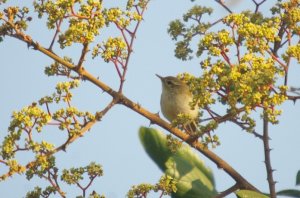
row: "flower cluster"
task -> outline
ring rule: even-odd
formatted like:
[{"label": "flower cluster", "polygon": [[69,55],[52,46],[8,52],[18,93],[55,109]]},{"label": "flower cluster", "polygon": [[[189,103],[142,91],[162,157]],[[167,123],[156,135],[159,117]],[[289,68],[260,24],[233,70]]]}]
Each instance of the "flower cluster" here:
[{"label": "flower cluster", "polygon": [[158,183],[156,185],[146,184],[140,184],[136,186],[132,186],[132,187],[127,194],[127,196],[128,198],[143,197],[147,197],[147,196],[151,191],[158,192],[162,192],[161,196],[166,195],[172,195],[170,194],[177,191],[176,183],[177,184],[176,180],[170,176],[168,175],[163,175],[160,179]]},{"label": "flower cluster", "polygon": [[[206,136],[202,136],[203,143],[214,143],[218,144],[218,137],[210,135],[210,131],[215,130],[219,124],[228,120],[232,121],[242,127],[242,129],[252,132],[256,124],[255,120],[252,116],[254,111],[261,110],[261,116],[268,119],[268,121],[274,124],[278,123],[278,116],[282,113],[278,108],[282,103],[288,99],[286,92],[287,88],[286,84],[282,84],[282,80],[285,76],[287,72],[287,65],[290,58],[296,58],[299,63],[300,57],[299,44],[293,45],[289,42],[286,51],[282,53],[283,60],[280,60],[277,53],[281,43],[285,44],[280,32],[281,26],[293,29],[293,34],[297,35],[299,26],[300,17],[299,1],[295,0],[277,4],[272,10],[273,17],[264,17],[262,13],[254,13],[246,12],[230,14],[217,24],[223,27],[216,31],[209,31],[212,25],[200,21],[204,15],[210,15],[212,11],[208,8],[196,6],[189,10],[183,17],[183,21],[177,19],[170,23],[168,31],[172,39],[176,40],[175,56],[183,60],[191,59],[193,51],[191,43],[195,38],[199,38],[196,52],[196,56],[201,58],[200,64],[202,69],[202,73],[200,77],[195,77],[189,74],[183,74],[178,77],[188,83],[194,96],[191,106],[199,106],[201,110],[199,129]],[[214,110],[219,102],[223,107],[220,114]],[[182,116],[178,118],[182,121]],[[201,120],[207,120],[203,123]]]},{"label": "flower cluster", "polygon": [[93,52],[93,57],[95,57],[99,54],[100,54],[104,61],[108,62],[112,60],[113,59],[117,59],[121,58],[122,59],[126,59],[127,55],[128,55],[127,46],[125,42],[122,38],[118,37],[114,38],[110,37],[101,45],[98,44],[94,49]]}]

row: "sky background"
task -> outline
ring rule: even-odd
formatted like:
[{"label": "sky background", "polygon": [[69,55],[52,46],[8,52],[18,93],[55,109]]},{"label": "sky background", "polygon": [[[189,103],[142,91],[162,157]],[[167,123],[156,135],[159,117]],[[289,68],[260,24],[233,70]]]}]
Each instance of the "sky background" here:
[{"label": "sky background", "polygon": [[[131,110],[118,104],[89,132],[68,147],[66,152],[60,152],[56,154],[59,169],[84,166],[93,161],[102,164],[104,171],[104,176],[95,180],[88,193],[95,190],[109,198],[119,198],[124,197],[131,186],[145,182],[155,184],[163,174],[142,149],[138,136],[138,130],[140,126],[149,126],[150,122]],[[149,5],[138,33],[129,67],[124,89],[124,94],[131,99],[154,113],[160,110],[159,104],[161,89],[160,81],[155,75],[156,73],[164,76],[187,72],[199,76],[201,72],[199,62],[206,57],[197,58],[191,61],[183,62],[174,57],[174,43],[167,33],[167,27],[171,20],[178,18],[192,6],[197,4],[214,7],[214,14],[210,17],[213,21],[228,13],[213,1],[198,1],[194,3],[184,0],[152,0]],[[15,39],[5,38],[4,42],[0,43],[0,51],[2,75],[0,79],[0,89],[2,93],[0,99],[0,142],[6,136],[12,111],[19,110],[46,95],[52,94],[55,90],[56,82],[68,80],[60,77],[47,77],[44,73],[44,67],[52,63],[52,60],[39,52],[28,48],[25,44]],[[300,105],[287,101],[282,106],[283,111],[279,125],[270,126],[272,167],[276,170],[274,177],[278,182],[276,186],[277,190],[295,187],[295,180],[296,174],[299,169],[300,155],[297,154],[300,148],[299,117]],[[251,183],[263,191],[268,190],[265,171],[262,141],[252,135],[240,130],[240,128],[229,123],[220,126],[216,132],[221,141],[221,145],[212,151],[216,153],[230,164]],[[111,98],[89,82],[82,82],[80,87],[74,91],[73,105],[84,111],[94,112],[102,109]],[[24,197],[28,191],[39,185],[43,186],[47,184],[42,180],[37,178],[27,181],[24,175],[15,175],[14,177],[0,183],[1,196],[11,198]],[[98,59],[92,60],[90,56],[84,66],[110,86],[116,89],[119,83],[117,74],[112,64],[103,63]],[[28,31],[32,38],[47,47],[52,39],[53,32],[46,29],[43,21],[34,17]],[[225,190],[235,183],[232,179],[215,165],[203,156],[198,154],[213,171],[218,192]],[[36,136],[40,139],[44,138],[58,144],[65,140],[65,132],[58,131],[53,127],[46,127],[42,135]],[[56,45],[55,52],[61,56],[73,57],[76,63],[81,50],[79,46],[74,45],[74,47],[61,51]],[[237,2],[228,2],[236,12],[245,9],[254,9],[253,4],[248,0]],[[299,65],[293,64],[290,71],[290,84],[299,88]],[[63,186],[69,198],[82,193],[75,187]],[[110,0],[107,6],[125,5],[125,1]],[[25,161],[31,157],[25,153],[18,153],[17,158]],[[268,13],[268,4],[275,1],[268,1],[261,8],[264,13]],[[29,6],[31,1],[22,1],[10,0],[9,5],[24,2]],[[110,29],[103,33],[104,38],[117,32]],[[261,119],[257,123],[257,131],[261,132]],[[152,127],[162,130],[159,126],[152,125]],[[1,175],[5,169],[0,166]],[[158,197],[152,194],[148,197]],[[1,11],[4,5],[0,5]]]}]

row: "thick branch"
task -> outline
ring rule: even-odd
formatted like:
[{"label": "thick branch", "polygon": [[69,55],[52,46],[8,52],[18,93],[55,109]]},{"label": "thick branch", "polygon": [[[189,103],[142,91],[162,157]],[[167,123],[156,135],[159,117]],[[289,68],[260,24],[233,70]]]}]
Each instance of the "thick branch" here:
[{"label": "thick branch", "polygon": [[295,104],[296,102],[296,101],[300,99],[300,96],[287,96],[289,101],[290,100],[292,100]]},{"label": "thick branch", "polygon": [[264,148],[265,162],[267,174],[267,178],[269,185],[269,189],[271,198],[276,198],[275,183],[273,177],[273,170],[271,165],[270,152],[271,150],[269,144],[269,137],[268,132],[269,134],[268,123],[269,122],[268,120],[266,112],[264,112],[263,127],[263,138]]}]

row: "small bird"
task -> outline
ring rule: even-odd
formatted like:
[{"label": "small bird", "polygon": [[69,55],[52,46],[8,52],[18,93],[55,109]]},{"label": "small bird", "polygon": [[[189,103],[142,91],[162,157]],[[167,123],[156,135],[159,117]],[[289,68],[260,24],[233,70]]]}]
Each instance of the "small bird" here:
[{"label": "small bird", "polygon": [[199,108],[195,107],[196,108],[192,108],[190,105],[193,99],[193,96],[187,84],[175,77],[171,76],[163,77],[157,74],[155,75],[161,80],[162,84],[162,92],[160,102],[161,109],[164,116],[167,119],[171,122],[175,120],[177,118],[178,114],[184,114],[190,116],[190,118],[195,121],[192,122],[194,126],[191,126],[191,123],[187,123],[189,128],[190,128],[189,131],[195,131],[195,122],[198,117],[199,112]]}]

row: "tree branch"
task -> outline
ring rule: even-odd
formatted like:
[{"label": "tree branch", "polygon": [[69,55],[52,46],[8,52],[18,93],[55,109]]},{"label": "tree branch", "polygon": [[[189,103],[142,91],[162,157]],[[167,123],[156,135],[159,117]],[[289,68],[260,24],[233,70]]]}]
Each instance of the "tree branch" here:
[{"label": "tree branch", "polygon": [[220,193],[216,196],[214,197],[217,198],[221,198],[225,197],[231,193],[235,191],[239,188],[238,184],[236,184],[226,190]]},{"label": "tree branch", "polygon": [[7,162],[3,160],[0,159],[0,163],[7,165]]},{"label": "tree branch", "polygon": [[296,101],[300,99],[300,96],[287,96],[289,101],[290,100],[292,100],[295,104],[296,102]]},{"label": "tree branch", "polygon": [[79,135],[73,136],[70,138],[64,143],[55,149],[50,153],[48,154],[53,154],[61,150],[64,150],[65,152],[66,147],[80,137],[81,137],[88,131],[89,131],[96,122],[101,120],[102,117],[116,104],[116,100],[114,98],[101,112],[97,112],[96,115],[96,120],[88,122],[85,125],[81,130]]},{"label": "tree branch", "polygon": [[81,68],[84,61],[85,61],[85,57],[89,50],[88,48],[89,44],[87,43],[83,43],[83,47],[81,55],[77,65],[77,68],[80,69]]},{"label": "tree branch", "polygon": [[46,175],[42,175],[42,178],[46,179],[55,189],[60,195],[61,197],[66,198],[66,193],[62,191],[56,181],[54,182],[51,178],[52,175],[51,174],[49,170],[46,172],[48,173],[46,177]]},{"label": "tree branch", "polygon": [[[120,84],[118,92],[119,91],[121,94],[125,80],[125,78],[127,71],[128,66],[131,54],[132,54],[133,50],[133,44],[136,37],[136,35],[139,25],[140,27],[141,20],[139,20],[136,24],[132,33],[128,33],[130,34],[131,40],[128,42],[124,33],[123,30],[121,31],[124,39],[126,39],[125,42],[126,40],[128,54],[127,55],[123,69],[123,71],[120,80]],[[148,3],[149,3],[149,0],[145,2],[146,4],[142,10],[141,9],[141,13],[137,7],[136,8],[137,11],[140,16],[144,16],[143,15]]]},{"label": "tree branch", "polygon": [[215,2],[217,2],[219,4],[226,10],[230,13],[232,13],[232,11],[226,6],[222,0],[215,0]]},{"label": "tree branch", "polygon": [[278,34],[279,40],[276,40],[274,43],[273,50],[272,50],[275,56],[278,56],[278,51],[282,46],[282,39],[284,35],[286,27],[286,23],[282,21],[280,28],[278,32]]},{"label": "tree branch", "polygon": [[60,31],[60,27],[63,21],[63,18],[61,19],[57,22],[56,23],[56,30],[51,42],[51,43],[48,49],[51,51],[52,51],[53,46],[58,34]]},{"label": "tree branch", "polygon": [[[211,113],[212,113],[216,116],[218,117],[216,119],[218,122],[219,123],[227,121],[230,121],[242,128],[242,129],[247,131],[250,128],[247,128],[244,124],[240,122],[236,119],[233,118],[234,115],[227,114],[223,116],[222,116],[215,112],[211,110],[210,109]],[[258,133],[254,130],[250,132],[256,137],[262,140],[263,138],[263,136]],[[244,110],[244,108],[240,108],[242,109],[238,109],[237,113],[238,112],[242,110]]]},{"label": "tree branch", "polygon": [[258,3],[254,0],[251,1],[256,5],[255,13],[257,13],[260,5],[263,5],[261,4],[265,3],[266,0],[263,0],[259,3]]},{"label": "tree branch", "polygon": [[263,125],[263,140],[264,148],[265,162],[267,174],[267,178],[269,185],[269,189],[271,198],[276,198],[275,183],[273,177],[273,170],[271,165],[270,152],[271,150],[269,144],[269,137],[268,132],[269,134],[268,124],[269,120],[268,122],[267,114],[268,113],[264,112]]}]

